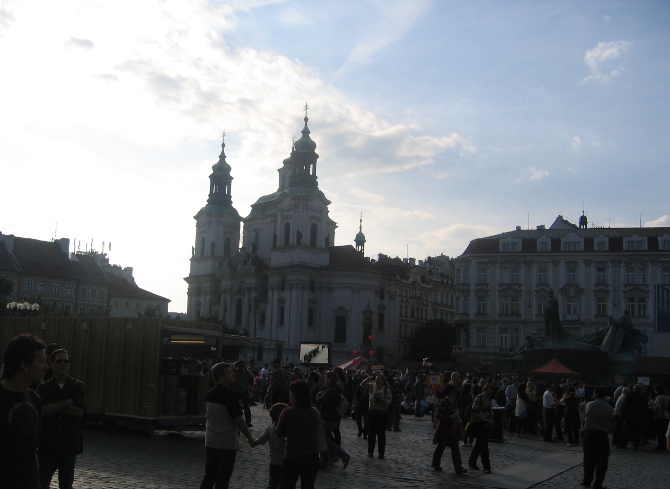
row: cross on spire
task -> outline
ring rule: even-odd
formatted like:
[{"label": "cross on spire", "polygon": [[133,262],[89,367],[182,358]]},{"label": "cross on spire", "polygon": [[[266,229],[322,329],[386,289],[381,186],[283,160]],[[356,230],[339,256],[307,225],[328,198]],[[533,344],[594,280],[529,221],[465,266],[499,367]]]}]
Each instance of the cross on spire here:
[{"label": "cross on spire", "polygon": [[305,118],[309,117],[308,116],[308,111],[309,107],[306,101],[304,108],[305,114]]},{"label": "cross on spire", "polygon": [[226,134],[225,129],[222,133],[222,143],[225,143],[225,138]]}]

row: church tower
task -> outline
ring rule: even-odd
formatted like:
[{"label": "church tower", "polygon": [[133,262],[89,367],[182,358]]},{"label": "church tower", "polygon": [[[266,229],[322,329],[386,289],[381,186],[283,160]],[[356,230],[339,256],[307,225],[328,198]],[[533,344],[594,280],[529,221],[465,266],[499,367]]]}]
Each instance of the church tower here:
[{"label": "church tower", "polygon": [[329,218],[329,201],[318,187],[316,143],[310,137],[306,105],[302,137],[293,143],[290,156],[283,161],[283,165],[278,171],[279,180],[277,192],[259,198],[252,206],[251,212],[244,220],[243,250],[255,254],[268,266],[294,265],[323,266],[328,264],[329,250],[334,244],[336,223]]},{"label": "church tower", "polygon": [[231,168],[226,162],[224,134],[218,162],[212,166],[212,173],[209,177],[209,194],[206,206],[200,209],[194,217],[196,221],[196,231],[195,244],[192,248],[189,276],[185,279],[188,284],[188,318],[193,320],[203,317],[219,317],[221,304],[220,283],[216,275],[221,265],[238,253],[241,217],[232,204],[231,188],[232,184]]},{"label": "church tower", "polygon": [[366,241],[365,236],[362,231],[362,212],[359,221],[359,232],[356,234],[354,242],[355,242],[355,249],[361,253],[363,256],[364,254],[364,249],[365,243]]}]

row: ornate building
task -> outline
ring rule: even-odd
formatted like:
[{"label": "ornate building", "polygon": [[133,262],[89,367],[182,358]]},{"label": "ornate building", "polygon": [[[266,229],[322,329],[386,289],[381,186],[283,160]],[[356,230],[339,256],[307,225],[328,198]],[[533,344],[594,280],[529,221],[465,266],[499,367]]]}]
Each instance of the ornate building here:
[{"label": "ornate building", "polygon": [[609,316],[620,317],[626,309],[630,312],[634,326],[650,337],[643,354],[667,356],[670,349],[670,324],[667,320],[670,299],[670,228],[588,228],[586,217],[582,215],[578,226],[559,216],[550,227],[539,226],[534,230],[516,230],[472,241],[462,255],[456,259],[456,284],[460,292],[456,299],[455,314],[456,325],[461,330],[462,342],[454,351],[461,359],[494,363],[500,371],[505,369],[504,359],[533,332],[544,333],[544,306],[552,289],[558,298],[563,326],[570,334],[581,336],[608,326]]},{"label": "ornate building", "polygon": [[[331,343],[331,362],[338,364],[350,359],[354,350],[359,350],[381,361],[393,362],[404,357],[405,341],[419,322],[441,317],[449,318],[453,309],[453,286],[443,273],[430,268],[428,259],[421,267],[381,255],[377,261],[364,257],[365,238],[361,219],[354,245],[334,246],[337,225],[329,216],[329,201],[318,187],[316,143],[311,139],[306,116],[301,138],[294,142],[289,156],[278,171],[278,186],[275,192],[261,197],[252,205],[250,214],[242,220],[232,204],[230,168],[223,149],[210,177],[210,191],[207,203],[196,215],[196,236],[188,278],[188,319],[213,317],[249,336],[258,338],[257,347],[249,356],[254,360],[266,363],[278,355],[286,362],[299,362],[299,343]],[[243,231],[239,250],[241,222]]]}]

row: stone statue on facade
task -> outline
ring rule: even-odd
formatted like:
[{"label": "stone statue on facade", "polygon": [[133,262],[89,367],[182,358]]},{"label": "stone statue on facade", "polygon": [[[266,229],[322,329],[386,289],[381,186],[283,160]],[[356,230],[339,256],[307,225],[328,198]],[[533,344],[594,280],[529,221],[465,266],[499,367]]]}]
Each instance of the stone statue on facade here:
[{"label": "stone statue on facade", "polygon": [[549,290],[549,299],[545,306],[544,316],[545,318],[545,335],[548,340],[553,341],[561,341],[566,339],[566,334],[563,328],[560,320],[558,299],[554,295],[553,290]]}]

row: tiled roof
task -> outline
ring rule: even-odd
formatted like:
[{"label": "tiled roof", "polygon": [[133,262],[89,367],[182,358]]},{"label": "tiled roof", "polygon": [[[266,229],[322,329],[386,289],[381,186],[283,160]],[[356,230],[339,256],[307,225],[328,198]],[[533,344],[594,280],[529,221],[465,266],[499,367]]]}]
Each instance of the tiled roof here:
[{"label": "tiled roof", "polygon": [[118,277],[111,273],[104,273],[111,284],[110,289],[110,296],[117,297],[130,298],[148,300],[170,301],[168,299],[140,288],[134,283],[129,282],[123,278]]},{"label": "tiled roof", "polygon": [[357,251],[352,245],[346,245],[342,246],[335,246],[330,248],[329,261],[329,268],[349,268],[375,270],[376,268],[374,264],[361,253]]},{"label": "tiled roof", "polygon": [[76,256],[77,260],[71,260],[71,262],[79,279],[83,281],[104,284],[109,284],[109,280],[100,266],[95,262],[95,258],[91,256],[78,254]]},{"label": "tiled roof", "polygon": [[0,274],[2,271],[9,272],[18,272],[20,271],[16,263],[5,246],[4,243],[0,242]]},{"label": "tiled roof", "polygon": [[64,253],[58,243],[27,238],[14,237],[14,255],[18,261],[21,272],[25,274],[37,275],[49,277],[56,277],[68,279],[76,279],[77,277],[75,272],[66,253]]}]

